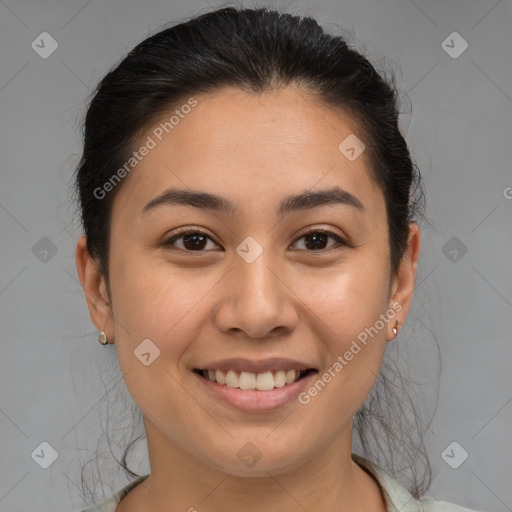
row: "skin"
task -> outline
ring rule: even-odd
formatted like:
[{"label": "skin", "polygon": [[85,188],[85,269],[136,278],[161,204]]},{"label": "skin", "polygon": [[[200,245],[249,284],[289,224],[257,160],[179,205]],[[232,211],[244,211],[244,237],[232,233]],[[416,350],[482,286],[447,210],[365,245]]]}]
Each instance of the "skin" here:
[{"label": "skin", "polygon": [[[117,507],[117,512],[184,511],[194,507],[200,512],[245,510],[283,512],[300,510],[385,511],[384,497],[377,483],[351,459],[353,417],[370,392],[379,371],[386,343],[396,338],[392,328],[405,322],[412,298],[420,246],[419,226],[411,222],[407,249],[398,273],[391,279],[386,211],[383,194],[369,176],[366,153],[350,162],[337,147],[351,132],[363,138],[352,119],[322,104],[309,93],[290,87],[256,96],[231,88],[194,96],[199,104],[151,151],[124,180],[113,203],[109,262],[110,288],[86,248],[84,235],[78,241],[76,251],[77,268],[93,324],[115,344],[127,388],[144,415],[152,475],[128,494]],[[324,373],[364,330],[396,302],[403,308],[306,406],[294,401],[279,410],[258,414],[241,412],[207,396],[191,369],[228,356],[255,359],[282,356],[304,361]],[[185,205],[161,207],[143,215],[142,207],[169,187],[198,190],[218,194],[236,203],[239,211],[234,217]],[[293,212],[280,219],[274,210],[286,195],[327,188],[336,185],[356,195],[366,207],[362,214],[347,205],[331,205]],[[179,227],[201,228],[211,239],[199,254],[180,240],[166,247],[171,231]],[[311,238],[301,238],[304,230],[315,227],[327,229],[353,245],[339,245],[333,237],[324,241],[323,250],[311,250]],[[236,247],[249,235],[264,249],[260,257],[249,264],[236,253]],[[132,353],[148,337],[160,349],[160,355],[147,367]],[[263,456],[252,468],[245,467],[236,454],[247,442],[253,443]],[[142,146],[153,126],[139,139]]]}]

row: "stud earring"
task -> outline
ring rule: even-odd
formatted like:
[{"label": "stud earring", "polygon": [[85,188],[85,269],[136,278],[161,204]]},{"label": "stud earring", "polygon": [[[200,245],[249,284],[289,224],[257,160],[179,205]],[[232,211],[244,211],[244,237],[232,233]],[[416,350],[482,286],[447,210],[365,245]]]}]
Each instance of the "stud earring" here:
[{"label": "stud earring", "polygon": [[104,345],[104,346],[108,344],[108,340],[106,335],[104,331],[101,331],[98,335],[98,340],[100,344]]},{"label": "stud earring", "polygon": [[397,319],[397,326],[392,328],[393,334],[396,336],[398,333],[398,327],[403,324],[401,324]]}]

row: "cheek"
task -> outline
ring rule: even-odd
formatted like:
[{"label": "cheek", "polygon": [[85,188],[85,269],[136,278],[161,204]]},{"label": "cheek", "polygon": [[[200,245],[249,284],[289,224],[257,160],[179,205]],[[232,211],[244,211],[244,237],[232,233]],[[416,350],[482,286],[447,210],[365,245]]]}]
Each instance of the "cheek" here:
[{"label": "cheek", "polygon": [[166,417],[164,411],[172,410],[177,425],[186,424],[186,418],[188,413],[187,402],[190,398],[180,382],[178,368],[181,359],[197,336],[198,299],[207,292],[198,280],[193,281],[200,287],[190,286],[190,279],[178,278],[162,266],[149,265],[147,261],[142,265],[128,259],[117,265],[111,275],[115,319],[116,347],[120,366],[128,389],[134,400],[154,422],[158,422],[158,418]]},{"label": "cheek", "polygon": [[163,265],[149,264],[148,260],[137,262],[127,258],[114,267],[111,275],[116,337],[120,342],[120,359],[126,359],[143,340],[150,339],[159,348],[162,359],[176,359],[189,342],[192,331],[188,334],[184,331],[198,324],[190,321],[194,314],[194,308],[200,298],[207,292],[207,284],[197,279],[191,279],[182,271],[177,270],[172,272]]},{"label": "cheek", "polygon": [[375,261],[373,265],[355,266],[346,271],[340,271],[324,281],[317,287],[311,287],[307,277],[300,280],[303,287],[300,297],[307,297],[305,313],[314,323],[311,328],[324,347],[323,371],[317,376],[326,384],[319,383],[308,395],[310,399],[318,400],[317,405],[337,411],[341,419],[349,411],[354,415],[370,391],[379,372],[387,340],[387,326],[392,317],[386,313],[389,307],[387,300],[387,275],[385,269]]},{"label": "cheek", "polygon": [[348,340],[355,339],[361,331],[374,325],[380,314],[385,312],[388,306],[387,299],[387,288],[388,282],[386,268],[383,268],[382,261],[373,258],[361,259],[361,264],[355,260],[321,277],[305,274],[297,281],[298,293],[311,312],[308,316],[317,318],[320,325],[324,327],[323,334],[336,345],[344,346]]},{"label": "cheek", "polygon": [[[125,253],[125,258],[118,258],[111,272],[112,291],[117,323],[116,336],[124,338],[132,350],[143,340],[148,338],[165,347],[165,355],[175,355],[182,352],[208,320],[207,316],[218,304],[213,302],[221,296],[226,297],[222,282],[223,270],[187,269],[174,268],[162,261],[151,262],[148,258]],[[299,271],[289,268],[285,277],[293,293],[287,295],[288,299],[299,312],[304,324],[309,326],[329,346],[332,357],[344,353],[348,344],[363,331],[371,326],[386,309],[387,274],[382,260],[368,250],[362,250],[328,270],[302,266]]]}]

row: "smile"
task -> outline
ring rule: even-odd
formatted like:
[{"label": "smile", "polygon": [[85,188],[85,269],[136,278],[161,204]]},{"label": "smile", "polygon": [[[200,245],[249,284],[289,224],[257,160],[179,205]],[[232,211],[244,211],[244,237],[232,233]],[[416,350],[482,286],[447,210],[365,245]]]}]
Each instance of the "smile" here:
[{"label": "smile", "polygon": [[287,370],[269,371],[258,373],[230,370],[197,369],[195,371],[205,378],[222,386],[243,390],[248,390],[269,391],[275,388],[280,388],[298,381],[315,370],[312,369],[306,370],[299,370],[291,369]]}]

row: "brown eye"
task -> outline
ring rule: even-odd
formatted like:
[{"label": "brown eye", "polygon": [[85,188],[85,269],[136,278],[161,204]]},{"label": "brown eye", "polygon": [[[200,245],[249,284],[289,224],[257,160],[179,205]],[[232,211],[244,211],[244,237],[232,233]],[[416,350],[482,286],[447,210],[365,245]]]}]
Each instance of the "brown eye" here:
[{"label": "brown eye", "polygon": [[[186,252],[204,252],[207,250],[208,241],[212,242],[214,246],[213,249],[218,246],[206,233],[198,230],[188,230],[176,234],[170,238],[165,242],[165,246],[172,246]],[[303,234],[298,240],[305,239],[304,247],[307,252],[327,250],[336,245],[336,243],[328,245],[329,237],[339,244],[343,246],[347,245],[341,237],[329,231],[317,229],[313,229]],[[181,247],[175,243],[181,240]]]},{"label": "brown eye", "polygon": [[[193,230],[195,231],[189,230],[177,234],[172,237],[165,242],[165,246],[166,245],[174,246],[176,241],[182,240],[182,247],[176,247],[180,249],[191,252],[191,251],[202,252],[206,247],[208,240],[212,239],[205,233],[201,231]],[[216,246],[215,242],[211,241],[215,244]]]},{"label": "brown eye", "polygon": [[323,230],[315,229],[307,232],[302,235],[298,240],[304,239],[305,243],[304,245],[309,252],[319,250],[324,250],[331,247],[336,244],[331,245],[327,247],[328,239],[331,238],[337,242],[342,245],[346,245],[343,239],[337,235],[331,232]]}]

